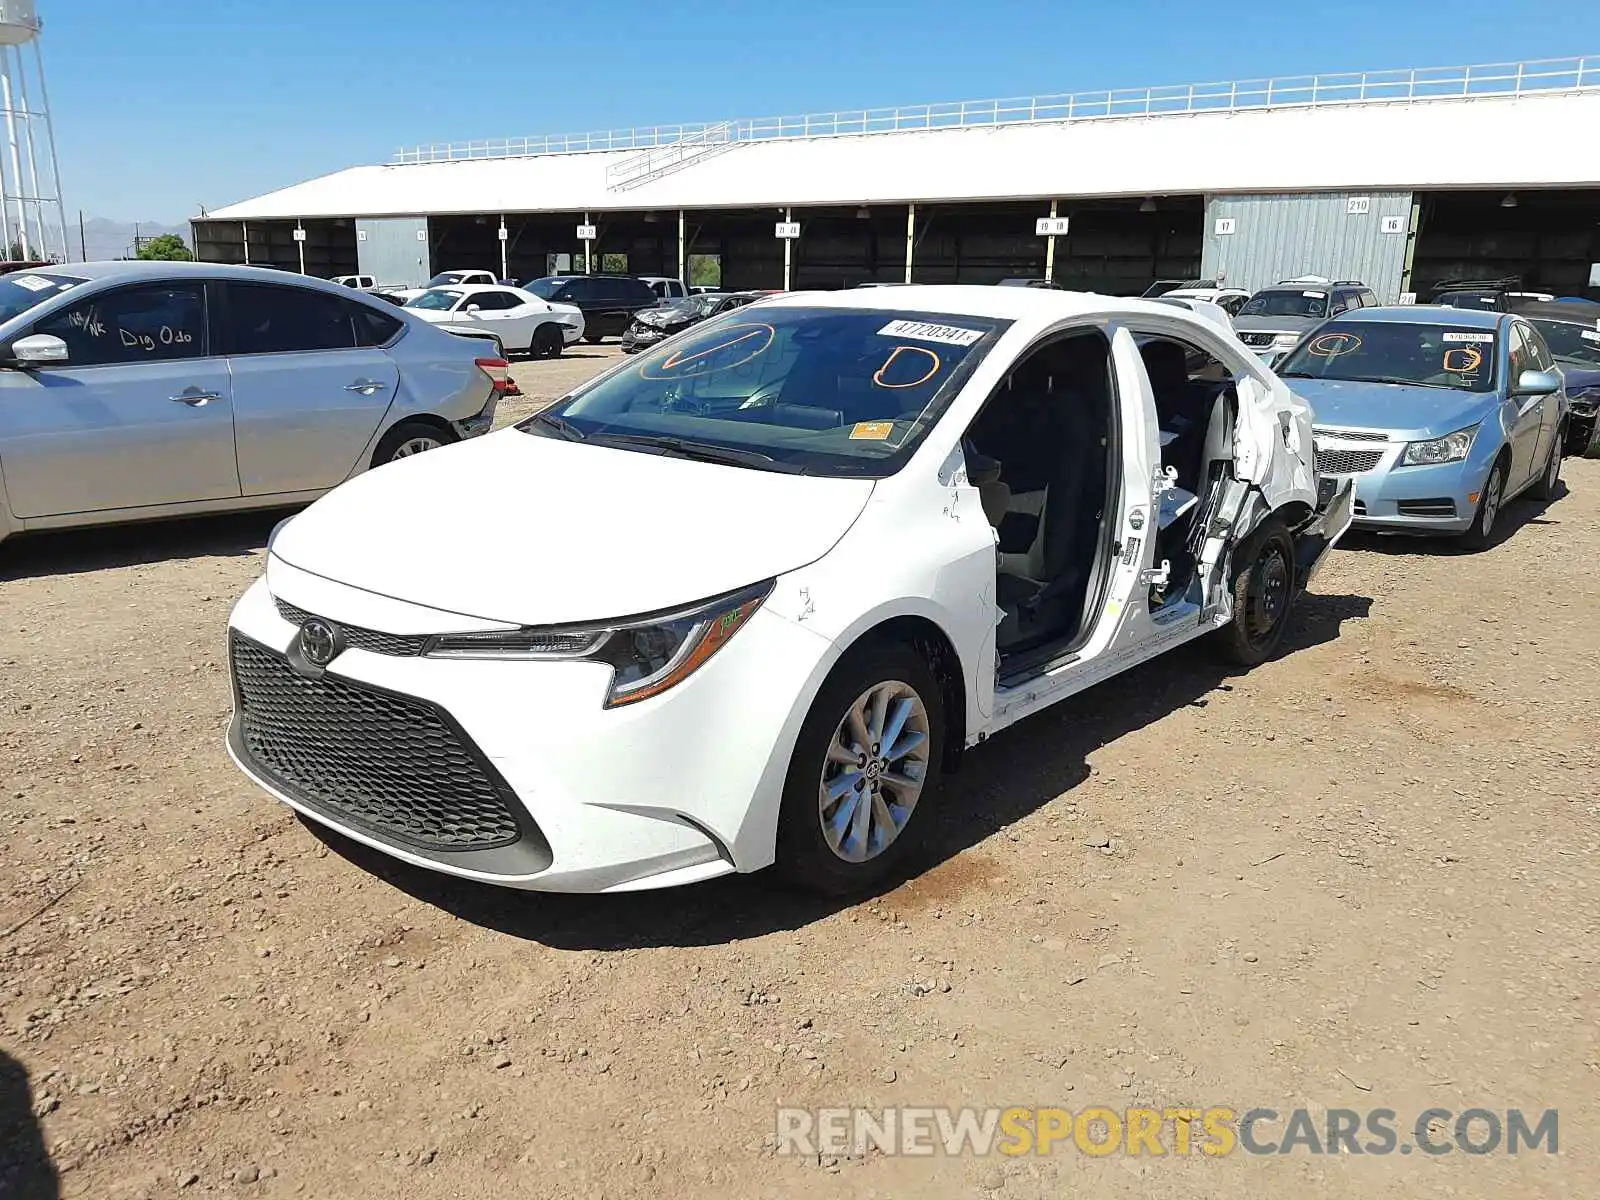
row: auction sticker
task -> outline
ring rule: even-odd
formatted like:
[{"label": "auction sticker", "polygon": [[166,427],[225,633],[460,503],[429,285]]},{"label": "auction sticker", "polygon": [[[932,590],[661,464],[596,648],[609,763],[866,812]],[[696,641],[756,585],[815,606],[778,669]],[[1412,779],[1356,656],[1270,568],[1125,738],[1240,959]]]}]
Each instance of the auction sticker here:
[{"label": "auction sticker", "polygon": [[869,421],[856,423],[853,427],[849,436],[850,440],[886,440],[891,434],[893,430],[893,421]]},{"label": "auction sticker", "polygon": [[973,345],[984,336],[984,331],[933,323],[902,320],[894,320],[877,331],[882,336],[899,337],[965,347]]},{"label": "auction sticker", "polygon": [[1445,332],[1442,336],[1442,340],[1447,343],[1492,344],[1495,340],[1495,335],[1491,333]]},{"label": "auction sticker", "polygon": [[58,285],[54,281],[36,276],[22,276],[13,280],[15,284],[30,291],[38,291],[52,289]]},{"label": "auction sticker", "polygon": [[1580,330],[1580,338],[1590,341],[1600,343],[1600,331]]}]

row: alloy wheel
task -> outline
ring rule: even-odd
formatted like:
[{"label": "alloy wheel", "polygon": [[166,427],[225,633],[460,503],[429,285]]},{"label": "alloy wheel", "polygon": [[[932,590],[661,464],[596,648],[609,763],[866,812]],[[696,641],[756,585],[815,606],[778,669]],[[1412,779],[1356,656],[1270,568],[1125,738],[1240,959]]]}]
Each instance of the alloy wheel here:
[{"label": "alloy wheel", "polygon": [[411,456],[441,447],[443,443],[435,438],[423,436],[417,436],[408,439],[399,445],[392,456],[392,460]]},{"label": "alloy wheel", "polygon": [[851,863],[866,862],[883,853],[903,832],[922,792],[927,775],[930,745],[928,712],[922,699],[910,685],[899,681],[886,681],[865,690],[847,710],[830,742],[819,782],[818,814],[825,842],[838,858]]}]

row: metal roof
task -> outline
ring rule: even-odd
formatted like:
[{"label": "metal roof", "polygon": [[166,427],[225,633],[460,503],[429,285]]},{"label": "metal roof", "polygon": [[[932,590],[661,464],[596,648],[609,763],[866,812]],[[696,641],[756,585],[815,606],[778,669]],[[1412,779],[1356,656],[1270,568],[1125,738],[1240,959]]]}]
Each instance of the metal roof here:
[{"label": "metal roof", "polygon": [[468,213],[589,212],[836,205],[1068,197],[1593,185],[1600,180],[1600,141],[1572,138],[1571,129],[1600,128],[1600,60],[1569,60],[1582,64],[1566,86],[1438,96],[1415,90],[1404,98],[1293,102],[1267,107],[1152,109],[1149,114],[977,122],[930,128],[903,128],[702,142],[684,140],[648,149],[439,157],[434,161],[356,167],[210,212],[210,220],[242,220]]}]

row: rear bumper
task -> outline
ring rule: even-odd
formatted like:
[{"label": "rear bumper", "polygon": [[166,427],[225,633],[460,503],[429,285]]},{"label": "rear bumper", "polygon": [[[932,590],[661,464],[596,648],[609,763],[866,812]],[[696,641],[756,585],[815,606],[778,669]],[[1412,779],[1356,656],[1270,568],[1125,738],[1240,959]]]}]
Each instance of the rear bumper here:
[{"label": "rear bumper", "polygon": [[489,432],[494,423],[500,393],[492,393],[482,410],[470,417],[452,422],[453,427],[460,438],[464,440],[480,436]]}]

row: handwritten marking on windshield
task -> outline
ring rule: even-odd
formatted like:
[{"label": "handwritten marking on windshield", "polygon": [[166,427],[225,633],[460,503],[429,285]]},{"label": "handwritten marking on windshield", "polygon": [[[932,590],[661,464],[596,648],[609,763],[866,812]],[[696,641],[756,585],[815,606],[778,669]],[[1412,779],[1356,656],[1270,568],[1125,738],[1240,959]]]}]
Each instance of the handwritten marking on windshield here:
[{"label": "handwritten marking on windshield", "polygon": [[1351,353],[1359,349],[1363,340],[1355,334],[1335,332],[1319,335],[1308,344],[1307,352],[1313,356],[1331,358]]},{"label": "handwritten marking on windshield", "polygon": [[[889,389],[902,389],[918,387],[934,377],[940,370],[942,363],[937,353],[922,347],[908,346],[901,345],[895,347],[887,359],[873,375],[873,381],[876,385]],[[902,354],[919,355],[925,356],[930,364],[922,375],[912,380],[904,382],[890,382],[885,378],[893,365]]]}]

